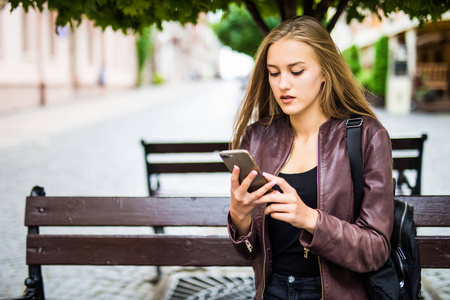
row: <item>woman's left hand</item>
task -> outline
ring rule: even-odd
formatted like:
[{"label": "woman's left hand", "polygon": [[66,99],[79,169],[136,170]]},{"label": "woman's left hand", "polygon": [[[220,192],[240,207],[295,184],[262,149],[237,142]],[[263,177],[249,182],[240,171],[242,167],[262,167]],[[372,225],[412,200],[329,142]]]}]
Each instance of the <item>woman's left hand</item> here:
[{"label": "woman's left hand", "polygon": [[275,219],[287,222],[296,227],[306,230],[313,235],[318,217],[318,213],[316,210],[309,207],[304,203],[297,193],[295,189],[291,186],[282,178],[266,173],[262,173],[268,182],[276,181],[277,185],[282,189],[283,193],[276,191],[265,195],[258,200],[257,203],[271,203],[266,208],[265,213]]}]

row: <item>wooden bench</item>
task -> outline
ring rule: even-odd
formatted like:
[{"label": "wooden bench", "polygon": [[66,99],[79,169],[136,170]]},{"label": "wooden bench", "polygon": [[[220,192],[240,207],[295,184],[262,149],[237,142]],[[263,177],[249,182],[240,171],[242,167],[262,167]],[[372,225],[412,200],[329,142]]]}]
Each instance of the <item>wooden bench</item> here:
[{"label": "wooden bench", "polygon": [[[422,167],[424,143],[428,138],[427,134],[423,134],[419,137],[397,138],[391,138],[393,154],[393,169],[396,173],[397,189],[396,194],[399,195],[407,194],[414,195],[421,195],[421,189]],[[413,181],[405,174],[409,171],[413,171],[415,174]]]},{"label": "wooden bench", "polygon": [[[218,173],[229,172],[219,157],[218,152],[229,148],[229,142],[179,143],[150,143],[140,140],[144,150],[144,154],[147,173],[147,180],[149,195],[151,196],[156,195],[160,187],[160,183],[158,175],[163,174],[190,173]],[[181,156],[186,154],[195,155],[203,154],[208,155],[215,154],[215,160],[206,160],[201,155],[199,160],[187,160]],[[182,157],[182,161],[177,161],[173,156],[162,161],[153,161],[152,156],[163,158],[168,155],[175,154],[175,157]]]},{"label": "wooden bench", "polygon": [[[162,174],[189,173],[209,173],[228,172],[224,165],[220,160],[218,153],[219,151],[229,149],[229,143],[225,142],[203,143],[148,143],[141,139],[141,144],[143,145],[147,176],[148,191],[150,196],[157,195],[160,187],[160,182],[158,176]],[[397,174],[396,178],[398,189],[397,194],[401,195],[406,192],[408,194],[417,195],[421,195],[421,183],[422,169],[423,149],[424,143],[427,138],[427,134],[423,134],[419,137],[410,137],[392,138],[393,157],[393,167]],[[184,158],[179,162],[175,157],[188,154],[213,154],[217,161],[193,160],[188,161]],[[414,171],[416,174],[414,181],[407,177],[405,172]],[[161,162],[153,159],[155,157],[160,157],[164,158],[165,155],[173,155]]]},{"label": "wooden bench", "polygon": [[[236,254],[227,235],[202,236],[198,235],[167,235],[161,234],[139,235],[100,235],[89,234],[88,227],[95,226],[202,226],[225,227],[229,203],[229,197],[186,197],[182,198],[176,197],[49,197],[43,196],[43,190],[35,190],[34,195],[26,198],[25,223],[28,229],[26,252],[26,262],[29,267],[29,277],[25,280],[26,290],[23,297],[14,299],[44,299],[44,286],[41,267],[48,265],[92,265],[113,266],[122,265],[145,266],[247,266],[251,263],[244,260]],[[404,196],[399,198],[415,206],[415,222],[418,227],[450,227],[450,196]],[[420,254],[423,268],[450,268],[450,236],[419,236]],[[39,234],[39,228],[53,226],[87,226],[85,235],[57,234]]]}]

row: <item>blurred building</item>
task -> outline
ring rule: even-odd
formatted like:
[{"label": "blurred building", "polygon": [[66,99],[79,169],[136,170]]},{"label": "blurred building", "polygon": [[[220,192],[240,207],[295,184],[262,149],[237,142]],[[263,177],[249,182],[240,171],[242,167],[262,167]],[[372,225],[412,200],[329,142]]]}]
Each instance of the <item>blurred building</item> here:
[{"label": "blurred building", "polygon": [[341,51],[355,44],[360,50],[361,64],[363,68],[369,69],[373,67],[375,56],[375,44],[383,34],[389,38],[389,69],[385,105],[388,110],[395,113],[409,113],[411,109],[432,110],[450,110],[449,88],[450,84],[449,76],[450,56],[450,13],[444,14],[441,21],[434,23],[427,23],[422,27],[418,27],[418,21],[411,21],[408,15],[399,12],[388,17],[384,17],[380,20],[376,15],[366,17],[363,22],[352,21],[350,26],[346,26],[344,16],[332,32],[333,37]]},{"label": "blurred building", "polygon": [[173,82],[189,80],[208,79],[217,78],[219,75],[219,54],[221,45],[208,23],[207,15],[200,13],[197,25],[187,24],[183,26],[176,22],[164,22],[163,31],[155,33],[155,55],[154,60],[156,65],[155,68],[160,76],[166,81]]},{"label": "blurred building", "polygon": [[56,13],[46,9],[41,13],[32,9],[27,14],[21,7],[11,12],[8,2],[0,11],[0,113],[20,108],[41,105],[69,100],[77,96],[100,94],[105,87],[116,88],[134,87],[136,80],[136,53],[134,45],[136,39],[132,36],[126,36],[119,32],[114,32],[108,28],[106,32],[94,27],[92,21],[84,20],[80,26],[71,31],[68,26],[61,28],[55,28]]},{"label": "blurred building", "polygon": [[[137,65],[136,38],[133,34],[125,35],[120,31],[115,32],[109,27],[104,31],[94,25],[93,21],[85,20],[72,31],[69,27],[55,28],[57,13],[46,9],[41,13],[32,9],[27,13],[19,7],[10,13],[10,4],[3,0],[0,0],[0,113],[17,109],[60,102],[82,97],[94,97],[118,89],[135,87],[137,79]],[[209,25],[205,14],[200,14],[197,25],[188,24],[183,26],[175,22],[168,22],[163,24],[164,31],[153,31],[153,57],[148,61],[144,74],[144,84],[151,84],[155,76],[165,82],[217,78],[219,73],[219,51],[221,46]]]}]

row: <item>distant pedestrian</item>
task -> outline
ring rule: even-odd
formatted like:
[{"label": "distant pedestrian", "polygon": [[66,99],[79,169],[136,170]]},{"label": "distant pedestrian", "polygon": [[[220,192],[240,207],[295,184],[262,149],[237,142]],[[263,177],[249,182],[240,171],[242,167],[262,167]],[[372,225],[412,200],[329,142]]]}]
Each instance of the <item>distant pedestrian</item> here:
[{"label": "distant pedestrian", "polygon": [[[256,175],[254,171],[240,184],[238,179],[240,170],[237,165],[231,176],[231,199],[228,225],[230,237],[241,256],[252,261],[255,274],[256,299],[353,299],[362,300],[368,298],[360,273],[376,270],[384,264],[390,253],[390,238],[392,230],[393,198],[390,137],[369,106],[345,61],[327,31],[319,21],[310,17],[297,17],[283,23],[269,33],[262,43],[256,56],[254,69],[234,127],[233,148],[247,149],[252,155],[269,183],[251,194],[247,190]],[[362,115],[361,141],[365,192],[359,217],[353,221],[354,194],[349,161],[346,146],[346,121],[354,114]]]}]

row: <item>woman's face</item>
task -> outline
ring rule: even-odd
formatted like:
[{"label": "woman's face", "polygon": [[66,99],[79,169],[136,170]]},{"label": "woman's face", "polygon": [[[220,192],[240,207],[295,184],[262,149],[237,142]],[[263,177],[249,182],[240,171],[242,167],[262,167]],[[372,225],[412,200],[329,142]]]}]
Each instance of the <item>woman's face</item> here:
[{"label": "woman's face", "polygon": [[267,55],[267,67],[269,75],[269,83],[276,100],[283,112],[292,117],[302,116],[311,113],[321,113],[318,96],[322,83],[325,79],[317,62],[313,48],[306,43],[287,38],[283,38],[275,42],[269,47]]}]

